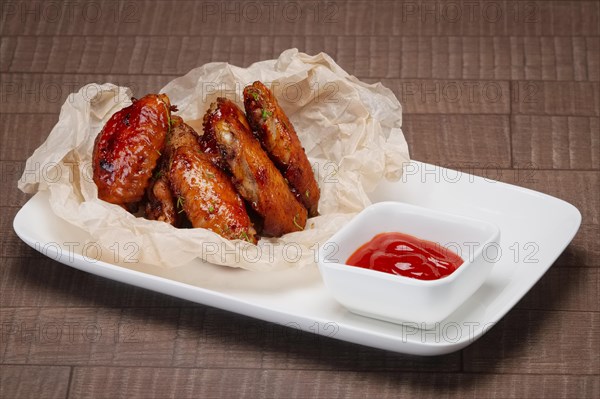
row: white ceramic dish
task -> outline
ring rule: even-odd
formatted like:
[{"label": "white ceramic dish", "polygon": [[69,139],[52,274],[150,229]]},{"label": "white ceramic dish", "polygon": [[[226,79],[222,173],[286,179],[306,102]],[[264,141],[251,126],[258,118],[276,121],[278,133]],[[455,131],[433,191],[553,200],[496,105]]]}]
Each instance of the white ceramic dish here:
[{"label": "white ceramic dish", "polygon": [[[324,250],[319,252],[319,268],[326,287],[337,301],[354,313],[396,323],[408,322],[427,329],[435,328],[436,323],[442,322],[483,284],[497,259],[496,252],[499,245],[500,231],[494,224],[487,222],[446,213],[400,202],[380,202],[366,208],[323,245]],[[458,254],[463,260],[463,264],[449,276],[436,280],[428,281],[346,265],[345,261],[362,245],[368,242],[376,235],[385,232],[400,232],[433,242]]]},{"label": "white ceramic dish", "polygon": [[87,259],[81,253],[84,245],[74,246],[72,242],[83,243],[90,239],[83,231],[57,218],[49,208],[47,192],[38,193],[27,202],[18,213],[13,224],[15,231],[23,241],[50,257],[69,266],[101,276],[211,306],[351,342],[398,352],[421,355],[438,355],[462,349],[484,334],[517,303],[548,269],[572,239],[580,225],[581,215],[575,207],[559,199],[526,189],[419,162],[412,162],[405,167],[405,177],[398,183],[383,182],[372,195],[373,202],[393,200],[488,221],[497,225],[503,233],[500,242],[502,254],[485,283],[474,295],[433,330],[427,331],[408,325],[395,324],[353,314],[337,303],[325,288],[316,267],[303,270],[289,270],[264,274],[194,262],[180,268],[164,269],[136,263],[111,264],[111,254],[104,252],[101,260]]}]

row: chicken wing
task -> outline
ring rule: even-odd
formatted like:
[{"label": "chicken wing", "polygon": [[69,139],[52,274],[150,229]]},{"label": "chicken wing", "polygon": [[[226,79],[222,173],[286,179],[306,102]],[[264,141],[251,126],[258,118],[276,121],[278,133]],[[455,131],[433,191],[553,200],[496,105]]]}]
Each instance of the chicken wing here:
[{"label": "chicken wing", "polygon": [[215,142],[232,175],[233,181],[240,195],[250,203],[252,208],[263,218],[263,233],[274,236],[280,236],[287,233],[304,229],[306,223],[307,213],[306,209],[299,203],[291,192],[284,178],[264,151],[259,142],[253,135],[244,113],[236,104],[226,98],[218,98],[216,103],[212,103],[204,118],[204,133],[201,139],[203,143]]},{"label": "chicken wing", "polygon": [[176,200],[171,190],[168,176],[172,157],[176,149],[182,146],[187,146],[197,152],[201,152],[202,150],[198,142],[199,136],[194,129],[185,123],[181,117],[177,116],[171,116],[171,128],[167,138],[163,153],[155,174],[147,191],[147,196],[148,200],[145,209],[145,214],[148,219],[164,221],[178,228],[182,224],[184,215],[180,213],[176,210]]},{"label": "chicken wing", "polygon": [[253,243],[257,243],[256,232],[252,226],[243,202],[228,176],[213,164],[209,157],[192,146],[183,145],[174,150],[171,160],[169,171],[169,179],[171,188],[177,199],[177,206],[180,212],[184,211],[194,228],[207,228],[228,239],[241,239]]},{"label": "chicken wing", "polygon": [[115,113],[108,121],[95,140],[93,154],[93,178],[98,188],[98,194],[99,198],[108,202],[126,207],[141,200],[148,185],[161,154],[169,128],[171,109],[170,101],[166,95],[162,94],[157,95],[151,94],[137,100],[133,99],[133,104]]},{"label": "chicken wing", "polygon": [[317,216],[320,191],[316,181],[309,161],[293,126],[270,90],[259,80],[244,89],[244,104],[249,123],[261,142],[268,154],[287,180],[293,192],[301,203],[307,208],[310,217]]}]

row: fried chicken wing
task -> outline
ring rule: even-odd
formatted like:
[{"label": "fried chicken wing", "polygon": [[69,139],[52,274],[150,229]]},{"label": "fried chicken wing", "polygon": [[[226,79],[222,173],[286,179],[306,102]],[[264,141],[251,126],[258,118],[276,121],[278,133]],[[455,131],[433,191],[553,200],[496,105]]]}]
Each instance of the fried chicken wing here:
[{"label": "fried chicken wing", "polygon": [[263,218],[263,232],[268,235],[279,236],[290,232],[302,230],[306,223],[307,211],[297,200],[290,190],[282,175],[264,151],[259,142],[254,136],[244,114],[240,108],[230,100],[223,98],[218,98],[216,103],[212,104],[204,118],[204,133],[201,140],[206,148],[212,141],[216,144],[232,175],[234,184],[241,196],[249,202],[254,210]]},{"label": "fried chicken wing", "polygon": [[168,174],[171,188],[177,199],[177,206],[183,210],[195,228],[207,228],[228,239],[242,239],[255,244],[257,239],[244,205],[243,201],[237,193],[231,181],[227,175],[213,164],[209,157],[192,146],[183,145],[174,150],[172,157]]},{"label": "fried chicken wing", "polygon": [[201,148],[198,142],[199,136],[189,125],[185,124],[182,118],[178,116],[171,116],[171,128],[167,138],[163,153],[155,174],[147,191],[147,195],[148,201],[145,208],[145,214],[148,219],[164,221],[178,228],[182,223],[183,215],[177,212],[176,207],[176,200],[171,190],[168,176],[172,156],[177,148],[184,146],[189,147],[197,152],[202,152]]},{"label": "fried chicken wing", "polygon": [[307,208],[310,217],[317,216],[320,193],[312,168],[295,130],[291,123],[271,91],[259,80],[244,89],[244,104],[249,123],[253,130],[257,135],[263,146],[275,164],[287,180],[293,192],[301,203]]},{"label": "fried chicken wing", "polygon": [[133,104],[115,113],[108,121],[95,140],[93,154],[93,178],[98,188],[98,194],[99,198],[108,202],[124,206],[128,206],[141,200],[148,185],[161,154],[169,128],[171,108],[170,102],[167,96],[163,94],[156,95],[150,94],[138,100],[134,99]]}]

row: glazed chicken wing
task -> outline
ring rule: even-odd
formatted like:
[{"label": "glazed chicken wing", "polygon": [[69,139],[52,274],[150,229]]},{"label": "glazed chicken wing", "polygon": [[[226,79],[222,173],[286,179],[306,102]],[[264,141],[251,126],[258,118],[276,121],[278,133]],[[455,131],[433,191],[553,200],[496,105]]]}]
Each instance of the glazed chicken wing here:
[{"label": "glazed chicken wing", "polygon": [[98,188],[98,194],[99,198],[108,202],[124,206],[129,206],[141,200],[148,185],[161,154],[169,128],[171,109],[170,101],[166,95],[162,94],[157,95],[151,94],[137,100],[133,99],[133,104],[115,113],[108,121],[95,140],[93,154],[93,178]]},{"label": "glazed chicken wing", "polygon": [[148,219],[163,221],[177,227],[182,223],[182,215],[176,211],[176,201],[171,190],[168,176],[171,159],[176,149],[182,146],[187,146],[199,152],[202,151],[198,142],[199,136],[189,125],[185,124],[182,118],[178,116],[171,116],[171,126],[160,162],[154,177],[150,184],[147,193],[148,202],[146,203],[145,214]]},{"label": "glazed chicken wing", "polygon": [[216,103],[212,104],[204,118],[204,134],[201,139],[205,147],[209,147],[211,143],[215,143],[222,155],[233,177],[233,181],[240,195],[250,203],[252,207],[263,219],[263,231],[266,235],[279,236],[290,232],[302,230],[306,224],[307,212],[291,192],[284,178],[264,151],[259,142],[254,136],[242,110],[230,100],[223,98],[218,98]]},{"label": "glazed chicken wing", "polygon": [[227,175],[213,164],[209,157],[193,146],[182,145],[173,151],[169,171],[169,179],[172,190],[177,199],[177,206],[184,211],[195,228],[207,228],[228,239],[241,239],[256,244],[257,240],[244,204]]},{"label": "glazed chicken wing", "polygon": [[244,89],[244,103],[246,112],[250,125],[259,138],[263,146],[275,164],[289,183],[292,190],[298,199],[307,209],[310,217],[317,216],[320,191],[316,181],[309,161],[293,126],[272,93],[263,83],[257,81]]}]

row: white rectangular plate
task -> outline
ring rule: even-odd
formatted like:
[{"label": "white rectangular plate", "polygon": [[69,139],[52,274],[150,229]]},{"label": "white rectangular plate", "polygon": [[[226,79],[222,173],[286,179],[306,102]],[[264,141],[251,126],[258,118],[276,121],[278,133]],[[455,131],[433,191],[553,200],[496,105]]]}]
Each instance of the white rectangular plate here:
[{"label": "white rectangular plate", "polygon": [[49,207],[48,193],[40,192],[30,199],[17,214],[14,221],[15,232],[27,244],[59,262],[90,273],[188,300],[342,340],[398,352],[420,355],[439,355],[462,349],[484,334],[512,308],[544,274],[572,239],[579,228],[581,216],[577,209],[565,201],[534,191],[419,162],[413,161],[405,169],[405,175],[400,182],[383,182],[372,195],[373,202],[388,200],[404,202],[489,221],[501,228],[501,255],[493,247],[487,256],[498,259],[493,271],[483,286],[460,308],[432,330],[423,330],[414,325],[398,325],[352,314],[336,302],[325,289],[316,267],[264,273],[259,273],[207,264],[198,260],[179,268],[165,269],[138,263],[110,263],[113,253],[103,252],[100,260],[94,259],[96,252],[92,246],[86,246],[88,259],[81,254],[84,244],[92,239],[87,233],[55,216]]}]

